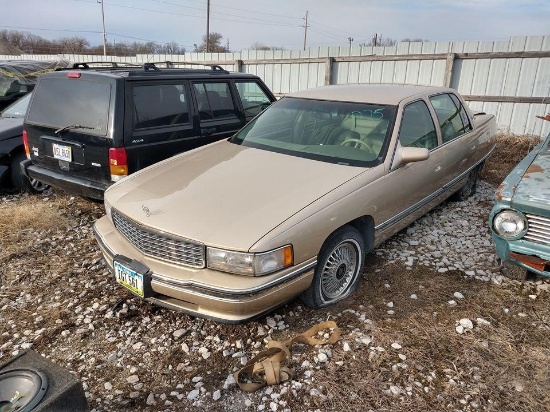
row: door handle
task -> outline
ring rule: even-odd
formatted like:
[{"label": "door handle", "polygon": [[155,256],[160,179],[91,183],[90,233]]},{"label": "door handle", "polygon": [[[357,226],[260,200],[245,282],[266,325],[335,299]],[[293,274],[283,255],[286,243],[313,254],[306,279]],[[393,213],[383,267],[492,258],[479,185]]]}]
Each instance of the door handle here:
[{"label": "door handle", "polygon": [[212,127],[208,128],[205,128],[201,129],[201,135],[204,136],[210,136],[216,132],[216,127]]}]

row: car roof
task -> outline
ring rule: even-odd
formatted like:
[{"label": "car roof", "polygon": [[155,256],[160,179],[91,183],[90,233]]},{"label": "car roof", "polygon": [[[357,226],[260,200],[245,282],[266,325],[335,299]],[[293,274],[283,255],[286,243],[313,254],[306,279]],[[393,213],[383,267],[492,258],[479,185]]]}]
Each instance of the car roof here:
[{"label": "car roof", "polygon": [[405,99],[416,96],[429,95],[445,92],[455,92],[455,90],[445,87],[429,86],[407,85],[383,84],[347,84],[343,85],[338,85],[324,86],[286,94],[287,97],[292,97],[321,100],[329,100],[349,102],[374,103],[380,104],[397,105]]},{"label": "car roof", "polygon": [[49,76],[62,77],[65,75],[58,72],[72,72],[76,71],[88,74],[105,76],[119,78],[144,78],[197,77],[203,78],[206,77],[216,77],[223,76],[249,78],[257,78],[257,76],[250,74],[235,72],[230,72],[215,64],[199,64],[191,62],[168,62],[160,62],[163,64],[182,65],[180,64],[203,66],[202,68],[174,67],[160,67],[154,63],[146,63],[142,65],[120,63],[104,62],[85,62],[73,64],[73,67],[58,69],[55,74]]}]

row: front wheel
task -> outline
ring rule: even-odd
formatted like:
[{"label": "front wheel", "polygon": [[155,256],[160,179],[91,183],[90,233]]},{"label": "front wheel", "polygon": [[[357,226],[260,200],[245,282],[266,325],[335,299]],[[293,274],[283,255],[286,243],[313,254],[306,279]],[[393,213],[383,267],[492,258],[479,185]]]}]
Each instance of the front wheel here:
[{"label": "front wheel", "polygon": [[325,242],[320,252],[312,283],[308,289],[301,296],[302,301],[308,306],[314,308],[322,308],[333,304],[347,297],[357,288],[362,272],[365,250],[363,238],[356,229],[350,226],[345,226],[332,234]]}]

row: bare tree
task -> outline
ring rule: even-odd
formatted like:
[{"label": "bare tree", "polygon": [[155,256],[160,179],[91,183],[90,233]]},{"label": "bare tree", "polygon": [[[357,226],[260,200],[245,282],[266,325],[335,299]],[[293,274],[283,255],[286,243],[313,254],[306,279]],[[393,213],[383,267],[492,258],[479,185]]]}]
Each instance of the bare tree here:
[{"label": "bare tree", "polygon": [[284,47],[272,46],[267,46],[264,44],[260,42],[256,42],[251,45],[251,49],[254,50],[284,50]]},{"label": "bare tree", "polygon": [[61,51],[65,53],[71,53],[80,54],[84,53],[88,50],[90,45],[88,40],[82,37],[74,36],[75,37],[63,38],[59,39],[58,41]]},{"label": "bare tree", "polygon": [[[216,32],[212,32],[209,36],[209,48],[208,52],[215,52],[220,53],[229,52],[228,48],[220,43],[222,42],[223,36],[221,33]],[[202,43],[198,46],[195,47],[195,52],[206,52],[206,35],[204,35],[202,39]]]},{"label": "bare tree", "polygon": [[175,41],[171,41],[173,42],[166,43],[165,45],[158,46],[157,51],[157,53],[170,54],[185,54],[186,51],[184,47],[179,46]]}]

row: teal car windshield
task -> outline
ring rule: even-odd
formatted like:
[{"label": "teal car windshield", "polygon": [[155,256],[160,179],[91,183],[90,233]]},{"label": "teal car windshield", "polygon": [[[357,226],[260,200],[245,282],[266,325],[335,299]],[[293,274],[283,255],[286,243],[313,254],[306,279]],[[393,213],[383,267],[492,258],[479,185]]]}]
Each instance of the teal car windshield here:
[{"label": "teal car windshield", "polygon": [[382,162],[386,153],[397,110],[397,106],[292,98],[283,98],[258,116],[233,137],[230,141],[236,144],[327,162],[366,167],[376,166]]}]

